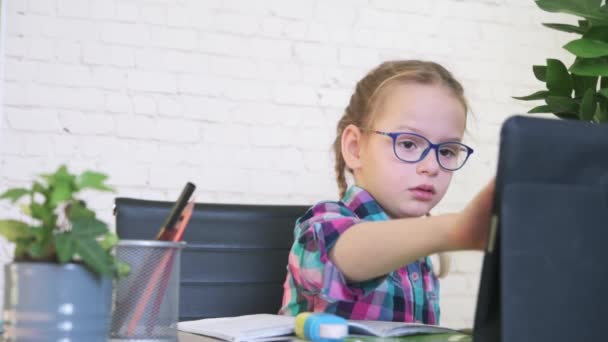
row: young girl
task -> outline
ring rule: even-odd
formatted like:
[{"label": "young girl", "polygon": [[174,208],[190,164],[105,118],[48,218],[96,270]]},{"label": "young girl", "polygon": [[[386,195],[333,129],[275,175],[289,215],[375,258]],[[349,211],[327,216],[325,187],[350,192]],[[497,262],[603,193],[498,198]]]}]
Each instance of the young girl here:
[{"label": "young girl", "polygon": [[[494,184],[490,182],[461,213],[425,217],[446,193],[453,172],[463,167],[473,150],[461,142],[466,123],[467,106],[462,87],[445,68],[435,63],[422,61],[394,61],[383,63],[360,80],[338,125],[334,145],[337,179],[342,199],[338,202],[322,202],[309,209],[296,223],[294,234],[295,240],[288,261],[288,274],[284,286],[282,314],[294,315],[306,311],[333,313],[348,319],[365,320],[385,320],[439,324],[439,284],[428,255],[445,251],[485,248]],[[347,188],[345,171],[352,174],[355,184]]]}]

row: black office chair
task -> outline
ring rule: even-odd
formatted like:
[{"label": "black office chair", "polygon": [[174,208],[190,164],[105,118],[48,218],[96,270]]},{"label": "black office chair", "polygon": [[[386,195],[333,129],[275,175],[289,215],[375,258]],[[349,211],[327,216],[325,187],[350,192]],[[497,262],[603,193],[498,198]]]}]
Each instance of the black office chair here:
[{"label": "black office chair", "polygon": [[[309,206],[283,205],[254,205],[197,203],[192,217],[182,239],[188,243],[181,256],[179,321],[213,317],[232,316],[259,313],[277,313],[281,304],[288,254],[293,242],[293,229],[296,219],[307,210]],[[171,209],[173,202],[143,200],[128,198],[116,198],[115,203],[116,229],[120,239],[154,239],[161,225]]]}]

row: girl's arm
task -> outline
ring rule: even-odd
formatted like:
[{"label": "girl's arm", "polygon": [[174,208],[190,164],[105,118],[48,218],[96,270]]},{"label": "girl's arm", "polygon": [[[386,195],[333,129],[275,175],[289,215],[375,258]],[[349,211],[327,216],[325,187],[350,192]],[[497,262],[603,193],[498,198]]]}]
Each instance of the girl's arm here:
[{"label": "girl's arm", "polygon": [[482,250],[486,245],[494,188],[493,180],[476,196],[462,212],[454,214],[448,214],[429,217],[397,219],[378,222],[365,222],[357,224],[346,231],[339,237],[329,255],[331,260],[342,272],[349,281],[357,282],[371,279],[384,275],[418,259],[438,252],[473,249]]}]

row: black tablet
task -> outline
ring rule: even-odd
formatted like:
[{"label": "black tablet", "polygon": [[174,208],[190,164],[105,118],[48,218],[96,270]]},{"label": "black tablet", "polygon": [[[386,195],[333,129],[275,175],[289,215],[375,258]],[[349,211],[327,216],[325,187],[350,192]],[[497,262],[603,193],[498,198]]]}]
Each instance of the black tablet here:
[{"label": "black tablet", "polygon": [[499,156],[492,224],[488,246],[483,262],[474,327],[474,341],[597,341],[606,339],[605,319],[608,315],[608,210],[608,125],[521,116],[514,116],[505,121],[501,131]]}]

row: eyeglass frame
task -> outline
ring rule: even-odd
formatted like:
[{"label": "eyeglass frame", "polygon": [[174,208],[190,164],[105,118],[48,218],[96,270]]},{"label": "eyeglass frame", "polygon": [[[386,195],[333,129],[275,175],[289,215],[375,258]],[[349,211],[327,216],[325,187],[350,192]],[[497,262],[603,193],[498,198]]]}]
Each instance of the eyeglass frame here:
[{"label": "eyeglass frame", "polygon": [[[416,133],[408,132],[387,132],[371,129],[361,129],[362,131],[366,131],[390,137],[393,142],[393,151],[396,158],[403,162],[414,164],[424,160],[432,148],[435,152],[435,154],[438,165],[443,169],[449,171],[456,171],[462,168],[466,163],[471,155],[474,151],[474,149],[463,143],[456,141],[448,141],[436,144],[432,142],[424,136]],[[421,138],[427,142],[428,146],[421,154],[419,159],[415,161],[408,161],[403,159],[398,156],[396,149],[397,137],[402,134],[411,135]],[[454,169],[450,169],[443,166],[439,159],[439,147],[446,144],[456,144],[465,147],[467,151],[467,155],[462,163],[462,165]]]}]

